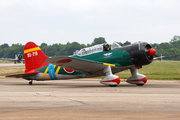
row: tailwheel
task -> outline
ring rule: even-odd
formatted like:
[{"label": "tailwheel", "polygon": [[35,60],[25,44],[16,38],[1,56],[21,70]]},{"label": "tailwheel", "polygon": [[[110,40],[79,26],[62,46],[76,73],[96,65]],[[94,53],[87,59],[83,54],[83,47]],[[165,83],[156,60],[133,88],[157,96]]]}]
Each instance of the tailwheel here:
[{"label": "tailwheel", "polygon": [[135,84],[138,86],[143,86],[145,84]]},{"label": "tailwheel", "polygon": [[30,80],[29,85],[32,85],[32,81],[31,82]]},{"label": "tailwheel", "polygon": [[108,85],[111,87],[116,87],[118,85]]}]

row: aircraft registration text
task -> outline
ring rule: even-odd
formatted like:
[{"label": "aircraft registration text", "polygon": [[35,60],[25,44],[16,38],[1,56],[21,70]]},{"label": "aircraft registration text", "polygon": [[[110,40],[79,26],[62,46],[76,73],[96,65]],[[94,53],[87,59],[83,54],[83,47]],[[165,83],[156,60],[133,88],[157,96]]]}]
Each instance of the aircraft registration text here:
[{"label": "aircraft registration text", "polygon": [[27,53],[27,56],[28,58],[33,56],[37,56],[38,54],[38,52],[36,50],[35,52]]}]

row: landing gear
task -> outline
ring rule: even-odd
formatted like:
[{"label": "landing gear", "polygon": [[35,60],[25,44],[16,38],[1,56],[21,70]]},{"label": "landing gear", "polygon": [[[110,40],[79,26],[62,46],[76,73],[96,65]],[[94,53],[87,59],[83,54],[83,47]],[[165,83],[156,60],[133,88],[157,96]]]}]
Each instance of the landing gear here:
[{"label": "landing gear", "polygon": [[130,83],[131,84],[136,84],[138,86],[143,86],[147,81],[147,79],[145,75],[141,74],[139,74],[137,68],[135,67],[134,67],[130,68],[130,69],[132,76],[129,78],[128,78],[126,82]]},{"label": "landing gear", "polygon": [[32,85],[32,79],[29,83],[29,85]]},{"label": "landing gear", "polygon": [[16,64],[16,61],[14,61],[14,64]]},{"label": "landing gear", "polygon": [[112,67],[108,66],[104,69],[104,73],[106,74],[106,77],[101,80],[100,83],[106,85],[110,86],[111,87],[116,87],[120,82],[120,78],[117,76],[112,74],[111,68]]}]

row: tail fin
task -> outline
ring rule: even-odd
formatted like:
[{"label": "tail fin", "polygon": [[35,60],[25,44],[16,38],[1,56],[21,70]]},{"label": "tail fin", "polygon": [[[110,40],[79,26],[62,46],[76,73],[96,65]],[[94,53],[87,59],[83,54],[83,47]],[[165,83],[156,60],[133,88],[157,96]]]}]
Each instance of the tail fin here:
[{"label": "tail fin", "polygon": [[37,69],[46,65],[48,65],[48,63],[43,62],[48,58],[38,46],[33,42],[29,42],[24,46],[24,50],[25,66],[25,73],[27,72],[31,72],[35,70],[36,69]]}]

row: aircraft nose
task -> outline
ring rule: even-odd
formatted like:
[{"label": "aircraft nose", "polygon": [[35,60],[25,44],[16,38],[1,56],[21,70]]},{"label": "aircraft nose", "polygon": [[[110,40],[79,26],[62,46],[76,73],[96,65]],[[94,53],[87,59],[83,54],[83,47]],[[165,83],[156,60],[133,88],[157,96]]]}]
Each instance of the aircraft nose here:
[{"label": "aircraft nose", "polygon": [[156,52],[156,50],[152,48],[148,49],[148,55],[150,56],[154,56]]},{"label": "aircraft nose", "polygon": [[129,46],[129,50],[127,46],[126,48],[128,52],[129,52],[131,56],[131,61],[135,64],[133,65],[140,66],[150,64],[153,60],[153,58],[156,52],[156,50],[151,47],[151,45],[146,42],[142,42],[140,43],[131,44],[133,45]]}]

